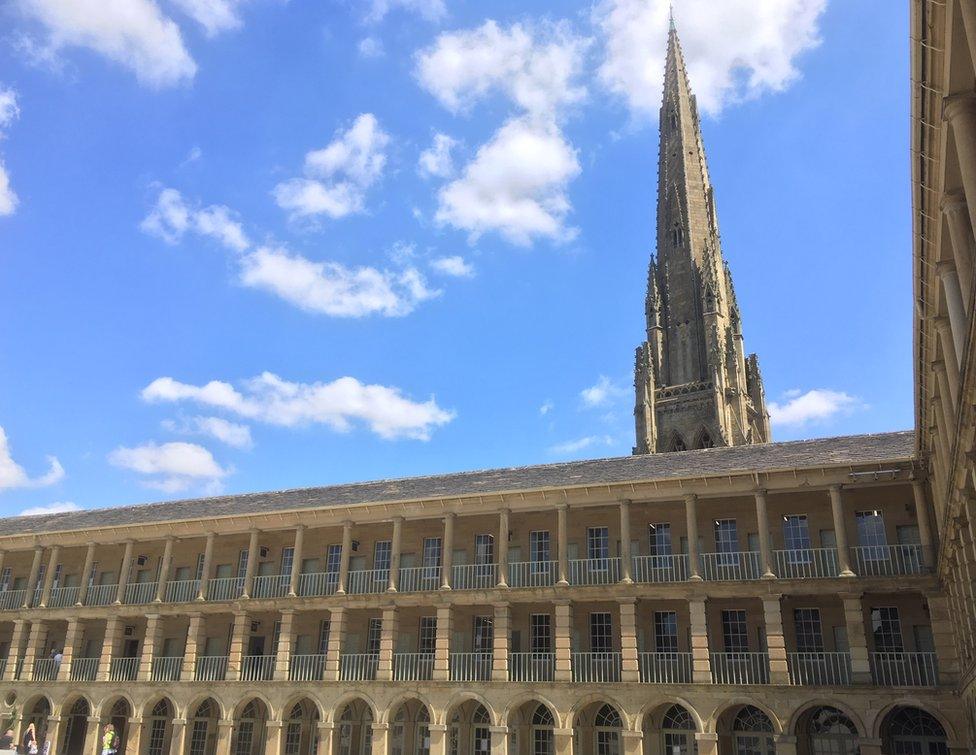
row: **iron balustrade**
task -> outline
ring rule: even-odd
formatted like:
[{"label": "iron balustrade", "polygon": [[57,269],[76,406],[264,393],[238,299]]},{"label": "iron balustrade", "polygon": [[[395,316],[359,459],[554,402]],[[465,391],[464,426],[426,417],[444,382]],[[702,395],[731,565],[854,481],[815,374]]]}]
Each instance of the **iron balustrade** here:
[{"label": "iron balustrade", "polygon": [[398,588],[399,592],[411,592],[436,590],[440,587],[441,567],[420,566],[422,567],[400,567]]},{"label": "iron balustrade", "polygon": [[275,666],[276,655],[245,655],[242,658],[240,673],[240,681],[269,681],[273,679]]},{"label": "iron balustrade", "polygon": [[613,584],[620,581],[620,558],[573,559],[569,561],[569,582],[574,585],[602,585]]},{"label": "iron balustrade", "polygon": [[434,653],[394,653],[393,658],[393,680],[398,681],[424,681],[429,680],[433,677]]},{"label": "iron balustrade", "polygon": [[711,657],[711,667],[713,683],[717,684],[740,685],[769,684],[769,663],[768,652],[712,652]]},{"label": "iron balustrade", "polygon": [[146,604],[154,601],[157,592],[158,582],[147,582],[145,583],[131,583],[126,585],[123,602],[128,605]]},{"label": "iron balustrade", "polygon": [[87,593],[85,603],[86,606],[104,606],[113,604],[116,600],[118,589],[118,584],[102,584],[90,586]]},{"label": "iron balustrade", "polygon": [[223,577],[211,579],[208,584],[206,598],[210,601],[228,601],[235,600],[240,597],[243,591],[244,581],[244,577]]},{"label": "iron balustrade", "polygon": [[508,584],[512,587],[531,587],[550,586],[556,583],[557,567],[557,561],[530,561],[509,563],[508,568]]},{"label": "iron balustrade", "polygon": [[796,685],[834,686],[851,684],[852,674],[850,652],[790,652],[788,656],[788,665],[791,684]]},{"label": "iron balustrade", "polygon": [[76,657],[72,659],[69,671],[69,676],[71,681],[83,681],[87,682],[94,681],[97,676],[99,661],[99,657]]},{"label": "iron balustrade", "polygon": [[376,594],[386,592],[388,588],[390,571],[382,569],[360,570],[348,572],[347,593],[352,594]]},{"label": "iron balustrade", "polygon": [[165,598],[167,602],[173,603],[192,602],[198,597],[200,584],[200,580],[177,580],[168,582],[166,587]]},{"label": "iron balustrade", "polygon": [[635,582],[644,583],[653,583],[687,581],[689,572],[688,565],[688,554],[671,554],[673,555],[637,556],[632,557],[632,578]]},{"label": "iron balustrade", "polygon": [[53,658],[45,658],[41,659],[35,659],[32,672],[32,681],[52,681],[56,680],[61,663]]},{"label": "iron balustrade", "polygon": [[693,670],[692,653],[686,652],[640,652],[639,657],[639,680],[643,683],[672,684],[682,684],[691,683],[693,678]]},{"label": "iron balustrade", "polygon": [[184,657],[180,656],[172,656],[170,657],[156,657],[152,659],[151,674],[151,680],[156,682],[171,681],[179,681],[181,674]]},{"label": "iron balustrade", "polygon": [[754,551],[744,552],[716,552],[700,554],[701,572],[702,579],[714,581],[734,581],[757,580],[762,576],[761,553]]},{"label": "iron balustrade", "polygon": [[58,587],[52,589],[50,597],[47,606],[51,608],[58,608],[72,606],[77,602],[79,591],[79,587]]},{"label": "iron balustrade", "polygon": [[289,679],[292,681],[319,681],[323,680],[326,660],[326,654],[312,654],[310,655],[292,655],[289,668]]},{"label": "iron balustrade", "polygon": [[199,656],[196,661],[195,673],[194,677],[196,681],[225,681],[228,663],[228,656]]},{"label": "iron balustrade", "polygon": [[266,599],[282,597],[286,596],[289,592],[290,580],[290,575],[259,575],[254,578],[251,594],[251,598],[262,599]]},{"label": "iron balustrade", "polygon": [[338,572],[316,572],[314,573],[304,573],[299,576],[299,595],[303,597],[311,597],[332,595],[336,592],[338,581]]},{"label": "iron balustrade", "polygon": [[465,653],[450,653],[449,658],[449,672],[451,681],[471,682],[476,681],[487,681],[491,679],[493,660],[493,654],[489,652],[469,652]]},{"label": "iron balustrade", "polygon": [[622,657],[620,652],[571,652],[572,676],[574,682],[587,683],[602,683],[617,682],[621,681]]},{"label": "iron balustrade", "polygon": [[837,552],[836,548],[799,548],[773,551],[775,573],[779,578],[786,579],[821,578],[835,577],[839,575]]},{"label": "iron balustrade", "polygon": [[452,580],[451,585],[453,589],[465,590],[470,589],[488,589],[497,586],[497,564],[457,564],[452,566]]},{"label": "iron balustrade", "polygon": [[919,574],[923,572],[923,559],[921,545],[907,544],[896,544],[894,545],[856,546],[852,548],[854,559],[854,569],[859,576],[883,576]]},{"label": "iron balustrade", "polygon": [[109,674],[109,680],[115,682],[134,681],[138,673],[140,659],[136,657],[124,657],[111,659]]},{"label": "iron balustrade", "polygon": [[551,652],[518,652],[509,654],[509,680],[521,682],[550,682],[554,680],[555,662],[555,655]]},{"label": "iron balustrade", "polygon": [[26,595],[26,590],[20,589],[18,590],[7,590],[0,592],[0,609],[9,610],[21,608],[24,602]]},{"label": "iron balustrade", "polygon": [[936,654],[931,652],[873,652],[870,656],[872,673],[875,683],[881,686],[909,687],[938,685],[938,674]]},{"label": "iron balustrade", "polygon": [[366,681],[375,680],[379,656],[375,653],[359,653],[355,654],[340,654],[340,681]]}]

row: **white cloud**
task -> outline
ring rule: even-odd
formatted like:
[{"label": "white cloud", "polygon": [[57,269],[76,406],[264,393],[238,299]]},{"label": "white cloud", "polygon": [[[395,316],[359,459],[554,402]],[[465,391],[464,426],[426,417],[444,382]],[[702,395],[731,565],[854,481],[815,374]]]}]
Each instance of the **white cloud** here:
[{"label": "white cloud", "polygon": [[571,455],[594,446],[611,446],[615,443],[612,437],[604,435],[605,436],[587,436],[554,445],[549,448],[549,453],[555,455]]},{"label": "white cloud", "polygon": [[14,213],[19,202],[17,195],[13,190],[10,184],[10,178],[5,166],[0,160],[0,216],[7,216]]},{"label": "white cloud", "polygon": [[452,155],[453,148],[458,144],[457,140],[443,133],[436,133],[432,145],[421,153],[418,160],[418,172],[425,177],[449,178],[455,172]]},{"label": "white cloud", "polygon": [[0,87],[0,138],[2,138],[2,130],[9,126],[20,114],[16,91],[9,88]]},{"label": "white cloud", "polygon": [[403,438],[428,440],[434,429],[451,421],[455,414],[439,407],[433,397],[425,402],[416,402],[406,398],[398,388],[379,385],[367,385],[351,377],[343,377],[328,383],[299,383],[287,381],[272,373],[266,372],[242,383],[241,391],[224,381],[215,381],[199,386],[182,383],[169,377],[157,378],[142,391],[141,397],[148,402],[172,402],[189,401],[230,412],[240,417],[286,427],[321,424],[340,432],[348,432],[356,422],[362,422],[373,432],[385,439]]},{"label": "white cloud", "polygon": [[178,243],[188,230],[213,238],[228,248],[240,252],[248,248],[249,242],[241,224],[230,209],[221,205],[213,205],[200,209],[190,206],[178,190],[167,188],[161,191],[154,207],[139,226],[143,231],[159,237],[171,244]]},{"label": "white cloud", "polygon": [[242,22],[237,12],[242,0],[171,0],[172,3],[202,26],[209,37],[213,37],[221,32],[241,28]]},{"label": "white cloud", "polygon": [[170,493],[184,490],[194,485],[201,484],[209,485],[211,489],[232,471],[219,465],[209,450],[196,444],[181,442],[172,442],[160,444],[149,442],[139,446],[115,448],[108,456],[109,462],[114,466],[136,472],[143,476],[143,485]]},{"label": "white cloud", "polygon": [[440,291],[428,288],[425,279],[416,268],[408,267],[399,271],[388,271],[366,266],[351,268],[336,262],[314,261],[279,248],[263,247],[241,257],[241,281],[248,286],[269,291],[306,311],[338,317],[361,317],[373,314],[381,314],[389,317],[406,315],[413,311],[419,303],[439,295]]},{"label": "white cloud", "polygon": [[73,502],[67,501],[62,502],[54,502],[50,504],[28,508],[21,511],[17,516],[31,516],[46,515],[62,513],[74,512],[83,510],[81,506]]},{"label": "white cloud", "polygon": [[[689,76],[701,110],[715,116],[727,105],[771,91],[782,91],[800,75],[794,61],[799,55],[819,44],[819,22],[828,0],[770,0],[766,2],[751,0],[684,0],[675,9],[676,20]],[[596,7],[594,16],[604,38],[604,58],[599,70],[599,78],[608,90],[622,97],[636,116],[643,118],[656,118],[660,105],[670,0],[605,0]]]},{"label": "white cloud", "polygon": [[50,59],[65,47],[83,47],[94,51],[132,70],[141,82],[153,87],[171,86],[192,79],[196,71],[196,65],[185,46],[178,26],[163,13],[155,0],[15,0],[16,4],[28,15],[44,27],[45,37],[41,43],[32,43],[31,48],[42,51],[37,57]]},{"label": "white cloud", "polygon": [[821,423],[866,407],[859,399],[844,392],[822,389],[813,389],[803,393],[796,389],[785,392],[784,397],[788,400],[783,403],[770,402],[768,406],[771,423],[776,426],[802,427],[812,423]]},{"label": "white cloud", "polygon": [[445,17],[447,12],[444,0],[366,0],[368,7],[366,20],[371,23],[381,22],[391,10],[400,9],[416,13],[426,20],[433,22],[439,21]]},{"label": "white cloud", "polygon": [[321,215],[337,218],[364,211],[366,191],[381,177],[386,161],[385,150],[391,138],[380,128],[375,116],[369,112],[358,116],[348,130],[337,133],[336,138],[324,148],[308,152],[305,157],[304,177],[296,178],[278,184],[273,192],[279,207],[289,211],[292,217],[303,217]]},{"label": "white cloud", "polygon": [[366,37],[359,41],[357,48],[360,56],[367,59],[374,59],[384,56],[384,50],[382,41],[375,37]]},{"label": "white cloud", "polygon": [[[16,92],[12,89],[0,86],[0,139],[5,138],[4,130],[20,115]],[[17,195],[12,189],[9,174],[2,160],[0,160],[0,216],[7,216],[14,213],[19,202]]]},{"label": "white cloud", "polygon": [[596,384],[580,391],[580,397],[584,405],[589,408],[599,407],[607,405],[616,399],[624,396],[628,393],[627,389],[616,384],[606,376],[600,375]]},{"label": "white cloud", "polygon": [[475,275],[474,267],[460,256],[448,256],[433,259],[429,264],[432,268],[438,272],[451,277],[470,278]]},{"label": "white cloud", "polygon": [[7,489],[20,488],[36,488],[50,486],[60,481],[65,475],[63,467],[57,458],[53,456],[47,456],[48,471],[37,477],[30,477],[26,470],[12,458],[8,440],[4,429],[0,426],[0,491]]},{"label": "white cloud", "polygon": [[539,408],[539,415],[544,416],[550,413],[554,407],[554,403],[550,400],[546,400]]},{"label": "white cloud", "polygon": [[243,449],[250,449],[253,445],[250,428],[246,425],[232,422],[222,418],[209,416],[196,416],[184,420],[180,423],[170,420],[163,421],[163,426],[167,429],[176,433],[202,435],[211,437],[232,447]]}]

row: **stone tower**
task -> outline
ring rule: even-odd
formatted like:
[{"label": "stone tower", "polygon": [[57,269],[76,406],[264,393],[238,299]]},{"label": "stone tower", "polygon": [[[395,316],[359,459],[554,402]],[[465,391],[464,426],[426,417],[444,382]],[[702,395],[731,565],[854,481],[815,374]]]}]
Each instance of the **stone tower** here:
[{"label": "stone tower", "polygon": [[695,97],[691,93],[677,32],[672,21],[669,34],[663,98],[660,114],[659,174],[657,206],[657,252],[649,264],[646,301],[646,340],[636,350],[635,381],[636,400],[635,409],[636,437],[635,454],[769,442],[770,428],[757,355],[744,353],[741,320],[729,268],[722,255],[713,190],[709,178]]}]

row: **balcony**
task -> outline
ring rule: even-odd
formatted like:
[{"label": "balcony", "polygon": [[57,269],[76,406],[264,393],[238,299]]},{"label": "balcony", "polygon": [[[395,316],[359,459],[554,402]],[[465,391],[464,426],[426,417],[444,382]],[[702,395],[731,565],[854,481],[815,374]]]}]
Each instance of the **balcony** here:
[{"label": "balcony", "polygon": [[497,564],[459,564],[452,567],[452,588],[457,590],[486,589],[494,588],[497,584]]},{"label": "balcony", "polygon": [[877,576],[910,575],[923,573],[924,567],[921,545],[907,544],[897,544],[880,546],[856,546],[852,548],[855,573],[862,577]]},{"label": "balcony", "polygon": [[572,652],[571,656],[572,670],[572,678],[574,682],[583,683],[600,683],[619,682],[621,678],[622,658],[620,652]]},{"label": "balcony", "polygon": [[254,577],[251,597],[257,599],[269,599],[283,597],[289,593],[290,575],[262,575]]},{"label": "balcony", "polygon": [[50,597],[47,606],[51,608],[59,608],[73,606],[77,601],[79,591],[79,587],[56,587],[51,590]]},{"label": "balcony", "polygon": [[113,682],[119,682],[134,681],[138,673],[140,659],[136,657],[125,657],[111,659],[109,674],[109,680]]},{"label": "balcony", "polygon": [[556,584],[557,562],[553,561],[531,561],[529,562],[517,562],[508,564],[508,584],[512,587],[542,587]]},{"label": "balcony", "polygon": [[118,584],[91,585],[86,595],[85,606],[104,606],[113,604],[116,599],[118,591]]},{"label": "balcony", "polygon": [[757,580],[762,576],[761,553],[754,551],[745,552],[727,552],[705,553],[700,554],[701,574],[703,579],[711,581],[736,581]]},{"label": "balcony", "polygon": [[641,683],[668,684],[686,684],[692,682],[693,674],[692,653],[666,652],[640,652],[639,657],[639,678]]},{"label": "balcony", "polygon": [[275,655],[244,655],[242,659],[240,674],[240,681],[269,681],[273,679],[275,666]]},{"label": "balcony", "polygon": [[386,569],[376,569],[372,570],[364,570],[352,571],[348,573],[347,588],[347,594],[376,594],[386,592],[389,586],[390,571]]},{"label": "balcony", "polygon": [[434,658],[434,653],[396,653],[393,657],[393,680],[398,681],[423,681],[430,680],[433,674]]},{"label": "balcony", "polygon": [[14,680],[23,680],[23,671],[25,660],[24,658],[18,658],[16,663],[14,675]]},{"label": "balcony", "polygon": [[437,590],[440,586],[441,566],[423,566],[421,567],[401,567],[399,573],[398,591],[403,592],[411,592]]},{"label": "balcony", "polygon": [[138,605],[151,603],[155,600],[158,585],[155,581],[145,583],[135,583],[127,584],[125,589],[123,602],[128,605]]},{"label": "balcony", "polygon": [[642,583],[657,583],[686,581],[688,577],[688,554],[677,554],[675,555],[643,556],[635,556],[632,560],[632,577],[635,582]]},{"label": "balcony", "polygon": [[839,573],[837,558],[837,552],[835,548],[805,548],[799,549],[777,550],[773,551],[775,574],[782,579],[796,579],[836,577]]},{"label": "balcony", "polygon": [[57,679],[58,673],[60,666],[60,662],[52,658],[46,658],[42,659],[36,659],[34,662],[31,680],[37,682],[53,681]]},{"label": "balcony", "polygon": [[903,687],[936,686],[938,682],[938,674],[936,654],[929,652],[872,652],[870,656],[872,674],[876,685],[888,687]]},{"label": "balcony", "polygon": [[711,654],[711,667],[713,683],[727,685],[744,685],[769,684],[769,664],[768,653],[762,652],[719,652]]},{"label": "balcony", "polygon": [[482,652],[467,653],[450,653],[449,658],[449,666],[450,680],[462,682],[487,681],[491,679],[493,660],[493,654]]},{"label": "balcony", "polygon": [[358,653],[356,654],[340,654],[340,681],[368,681],[375,680],[378,666],[378,653]]},{"label": "balcony", "polygon": [[184,660],[182,656],[175,656],[173,657],[157,657],[153,658],[151,672],[151,681],[158,682],[179,681]]},{"label": "balcony", "polygon": [[509,680],[520,682],[550,682],[554,680],[555,656],[550,652],[509,653]]},{"label": "balcony", "polygon": [[796,685],[826,686],[847,685],[851,684],[851,658],[848,652],[794,652],[788,654],[788,665],[791,684]]},{"label": "balcony", "polygon": [[209,580],[207,591],[207,600],[212,601],[228,601],[235,600],[240,597],[243,591],[243,587],[244,581],[243,577],[222,577]]},{"label": "balcony", "polygon": [[201,656],[197,658],[194,677],[196,681],[224,681],[226,677],[228,658],[227,656]]},{"label": "balcony", "polygon": [[292,681],[321,681],[324,677],[324,673],[326,658],[326,654],[313,654],[311,655],[293,655],[290,660],[289,673],[289,679]]},{"label": "balcony", "polygon": [[303,597],[314,597],[331,595],[335,593],[338,585],[338,572],[317,572],[315,573],[304,573],[299,576],[299,595]]},{"label": "balcony", "polygon": [[199,593],[200,580],[176,580],[167,583],[165,597],[167,602],[174,603],[193,602],[197,597]]},{"label": "balcony", "polygon": [[71,681],[77,681],[90,682],[96,680],[99,662],[99,657],[76,657],[71,660],[70,672],[69,676]]},{"label": "balcony", "polygon": [[620,558],[597,558],[595,559],[574,559],[569,561],[569,583],[575,585],[607,585],[617,583],[620,579]]},{"label": "balcony", "polygon": [[26,596],[26,590],[5,590],[0,593],[0,609],[7,610],[12,610],[20,608],[23,604]]}]

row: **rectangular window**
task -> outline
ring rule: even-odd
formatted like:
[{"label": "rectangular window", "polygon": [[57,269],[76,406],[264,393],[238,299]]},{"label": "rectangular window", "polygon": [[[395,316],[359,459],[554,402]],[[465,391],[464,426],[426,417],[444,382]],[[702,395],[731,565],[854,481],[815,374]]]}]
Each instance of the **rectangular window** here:
[{"label": "rectangular window", "polygon": [[738,566],[739,560],[738,553],[739,549],[736,520],[732,519],[714,520],[714,535],[717,554],[717,565],[725,567],[733,567]]},{"label": "rectangular window", "polygon": [[675,611],[656,611],[654,615],[655,643],[655,650],[658,652],[664,652],[673,653],[678,651],[678,638],[677,615]]},{"label": "rectangular window", "polygon": [[418,636],[418,653],[431,654],[435,653],[436,642],[437,620],[435,616],[420,617],[419,633]]},{"label": "rectangular window", "polygon": [[326,558],[326,573],[334,574],[340,572],[341,556],[341,545],[337,544],[333,544],[328,546]]},{"label": "rectangular window", "polygon": [[876,652],[886,652],[899,653],[904,651],[899,615],[896,607],[871,608],[871,619],[874,642]]},{"label": "rectangular window", "polygon": [[294,547],[286,547],[282,549],[280,575],[290,575],[294,561]]},{"label": "rectangular window", "polygon": [[238,569],[237,577],[241,577],[245,576],[249,556],[247,549],[242,549],[239,554]]},{"label": "rectangular window", "polygon": [[318,640],[318,654],[323,655],[327,655],[330,630],[330,619],[324,619],[320,621]]},{"label": "rectangular window", "polygon": [[864,559],[873,561],[884,560],[888,559],[887,548],[887,542],[883,515],[878,510],[855,512],[857,527],[858,543],[862,547],[861,554]]},{"label": "rectangular window", "polygon": [[671,527],[670,523],[657,523],[649,525],[649,555],[654,556],[668,556],[672,555],[672,548]]},{"label": "rectangular window", "polygon": [[493,617],[489,616],[475,616],[473,619],[473,652],[478,653],[491,653],[493,648]]},{"label": "rectangular window", "polygon": [[58,563],[55,567],[52,583],[52,587],[56,588],[60,587],[61,576],[62,574],[62,564]]},{"label": "rectangular window", "polygon": [[550,540],[550,535],[549,531],[532,531],[530,534],[530,561],[533,565],[534,571],[540,571],[548,568],[548,563],[551,559]]},{"label": "rectangular window", "polygon": [[95,584],[98,574],[99,562],[93,560],[91,571],[88,576],[88,582],[89,588]]},{"label": "rectangular window", "polygon": [[370,618],[368,626],[366,651],[368,654],[377,655],[380,649],[381,636],[382,632],[382,618]]},{"label": "rectangular window", "polygon": [[548,653],[552,652],[551,617],[549,614],[532,614],[530,617],[530,624],[531,634],[530,639],[532,653]]},{"label": "rectangular window", "polygon": [[793,611],[797,646],[797,651],[801,653],[819,653],[824,652],[824,646],[820,612],[819,608],[797,608]]},{"label": "rectangular window", "polygon": [[725,653],[739,653],[748,652],[748,634],[745,610],[733,609],[722,611],[722,624]]},{"label": "rectangular window", "polygon": [[377,541],[374,545],[374,552],[373,569],[378,572],[388,573],[391,567],[391,560],[392,546],[391,541],[385,540],[383,541]]},{"label": "rectangular window", "polygon": [[609,558],[609,533],[607,527],[589,527],[587,530],[587,558],[591,560],[604,560]]},{"label": "rectangular window", "polygon": [[441,537],[431,537],[429,538],[424,538],[423,545],[423,566],[431,568],[436,567],[440,567],[442,563],[441,558]]},{"label": "rectangular window", "polygon": [[281,629],[281,621],[279,620],[274,622],[272,642],[272,649],[270,655],[276,655],[280,641]]},{"label": "rectangular window", "polygon": [[590,648],[592,653],[605,653],[612,652],[613,647],[612,626],[612,617],[610,613],[601,613],[590,613]]},{"label": "rectangular window", "polygon": [[480,565],[494,564],[494,537],[490,534],[478,534],[475,540],[475,564]]},{"label": "rectangular window", "polygon": [[785,546],[787,550],[806,550],[811,548],[811,544],[807,516],[805,515],[787,515],[783,517],[784,521],[783,529]]},{"label": "rectangular window", "polygon": [[197,558],[195,575],[196,573],[195,579],[199,581],[203,578],[203,574],[205,562],[205,553],[200,553]]},{"label": "rectangular window", "polygon": [[9,589],[11,580],[12,572],[11,567],[4,567],[0,576],[0,591],[6,591]]}]

